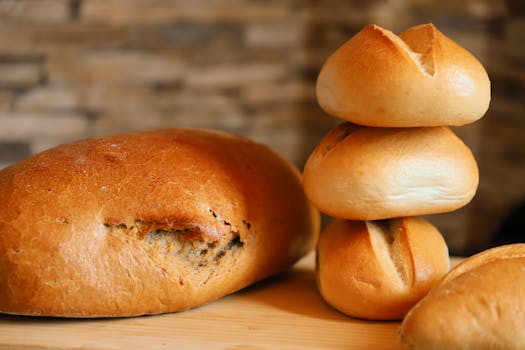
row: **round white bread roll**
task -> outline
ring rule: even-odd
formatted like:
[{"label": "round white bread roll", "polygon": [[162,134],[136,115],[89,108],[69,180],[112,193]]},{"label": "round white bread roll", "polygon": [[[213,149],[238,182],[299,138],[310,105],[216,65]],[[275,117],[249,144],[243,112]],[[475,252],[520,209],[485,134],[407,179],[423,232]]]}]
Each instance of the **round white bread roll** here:
[{"label": "round white bread roll", "polygon": [[490,249],[470,257],[452,270],[406,315],[400,330],[401,339],[406,348],[431,350],[436,349],[462,350],[495,349],[525,349],[525,244],[511,244]]},{"label": "round white bread roll", "polygon": [[478,184],[478,171],[477,164],[469,148],[447,127],[411,128],[381,128],[361,127],[346,122],[336,127],[325,136],[306,162],[303,177],[306,193],[312,203],[321,211],[333,217],[355,220],[375,220],[405,216],[415,216],[453,211],[467,204],[474,197]]},{"label": "round white bread roll", "polygon": [[331,223],[321,234],[317,250],[317,283],[322,296],[331,306],[348,315],[359,318],[378,320],[402,319],[406,312],[426,294],[430,289],[450,268],[450,263],[447,246],[442,236],[434,226],[421,218],[409,217],[378,221],[353,221],[337,220]]},{"label": "round white bread roll", "polygon": [[408,127],[419,126],[462,125],[470,123],[482,117],[488,108],[490,100],[490,81],[484,68],[469,52],[444,35],[430,23],[409,28],[399,36],[376,25],[368,25],[338,49],[328,58],[319,75],[317,83],[317,95],[320,106],[330,115],[362,125],[386,127]]}]

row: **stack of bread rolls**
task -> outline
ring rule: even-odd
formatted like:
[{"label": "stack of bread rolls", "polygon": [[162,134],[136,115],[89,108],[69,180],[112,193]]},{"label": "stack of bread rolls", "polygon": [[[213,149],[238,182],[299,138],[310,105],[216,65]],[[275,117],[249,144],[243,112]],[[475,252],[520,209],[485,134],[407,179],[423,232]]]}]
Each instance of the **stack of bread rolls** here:
[{"label": "stack of bread rolls", "polygon": [[340,311],[354,317],[379,320],[401,319],[450,269],[447,245],[439,231],[430,223],[419,216],[453,211],[466,205],[473,197],[478,187],[478,168],[471,151],[448,127],[468,124],[482,117],[488,108],[490,97],[490,81],[484,68],[470,53],[444,35],[431,24],[414,26],[398,36],[376,25],[367,26],[334,52],[324,64],[317,81],[317,101],[327,113],[345,121],[327,134],[310,156],[304,168],[304,185],[308,198],[322,212],[335,218],[322,233],[317,246],[317,280],[320,293],[327,302]]}]

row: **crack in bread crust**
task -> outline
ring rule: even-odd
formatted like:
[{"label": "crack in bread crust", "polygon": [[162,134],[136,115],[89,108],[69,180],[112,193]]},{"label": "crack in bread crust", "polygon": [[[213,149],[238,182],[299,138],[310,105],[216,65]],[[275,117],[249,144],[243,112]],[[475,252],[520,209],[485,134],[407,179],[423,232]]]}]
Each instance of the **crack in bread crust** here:
[{"label": "crack in bread crust", "polygon": [[[182,227],[158,227],[159,225],[152,222],[147,222],[140,220],[135,220],[133,224],[129,226],[124,223],[120,223],[104,224],[110,235],[124,235],[140,241],[142,246],[155,260],[159,259],[164,260],[169,264],[174,263],[173,259],[177,260],[177,264],[181,263],[191,270],[201,270],[207,268],[211,270],[202,281],[203,285],[210,278],[215,267],[221,265],[221,260],[225,258],[235,257],[242,249],[245,243],[241,241],[239,232],[230,230],[230,234],[218,240],[210,241],[204,239],[200,231],[196,228]],[[184,276],[181,276],[181,285],[184,284]]]}]

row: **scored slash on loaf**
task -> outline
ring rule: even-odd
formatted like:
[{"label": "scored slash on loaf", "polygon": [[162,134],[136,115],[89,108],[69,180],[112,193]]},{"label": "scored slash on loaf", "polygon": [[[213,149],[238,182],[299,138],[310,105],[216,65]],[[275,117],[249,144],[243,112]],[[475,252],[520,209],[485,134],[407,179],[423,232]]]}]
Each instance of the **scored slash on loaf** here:
[{"label": "scored slash on loaf", "polygon": [[449,270],[448,246],[434,225],[416,216],[449,212],[467,205],[475,195],[478,184],[478,168],[473,154],[449,127],[468,124],[482,117],[488,108],[490,100],[490,81],[484,68],[469,52],[447,37],[430,23],[409,28],[399,36],[376,25],[368,25],[334,52],[326,61],[319,74],[317,82],[317,96],[319,104],[329,114],[345,121],[327,134],[311,154],[304,167],[303,181],[308,198],[320,211],[337,219],[322,232],[317,249],[317,280],[320,293],[329,304],[350,316],[368,319],[402,319],[411,307],[423,297]]}]

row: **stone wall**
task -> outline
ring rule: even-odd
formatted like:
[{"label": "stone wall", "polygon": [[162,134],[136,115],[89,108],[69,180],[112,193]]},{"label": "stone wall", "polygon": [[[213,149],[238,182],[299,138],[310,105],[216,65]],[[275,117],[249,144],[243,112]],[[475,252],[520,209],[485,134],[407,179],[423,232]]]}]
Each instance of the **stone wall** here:
[{"label": "stone wall", "polygon": [[521,0],[382,0],[330,0],[324,1],[270,0],[0,0],[0,168],[54,145],[76,139],[135,129],[170,127],[206,127],[226,130],[267,144],[300,167],[322,136],[339,121],[325,115],[316,104],[314,87],[316,76],[325,58],[364,25],[373,22],[398,32],[414,24],[432,21],[445,33],[473,52],[487,68],[492,79],[493,99],[489,113],[478,123],[455,129],[473,150],[480,164],[481,180],[478,194],[470,205],[456,212],[432,217],[445,235],[453,253],[468,253],[487,246],[511,208],[525,198],[525,7]]}]

